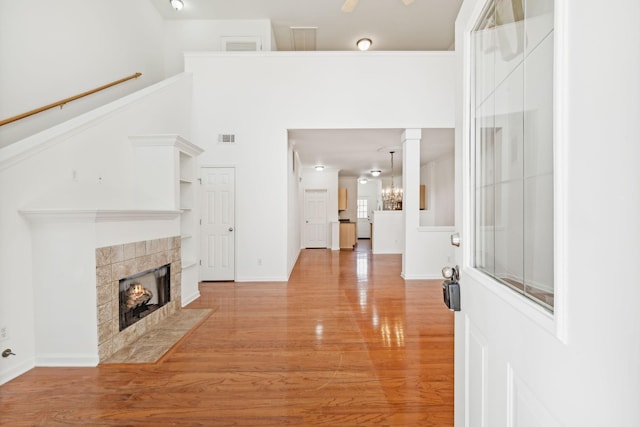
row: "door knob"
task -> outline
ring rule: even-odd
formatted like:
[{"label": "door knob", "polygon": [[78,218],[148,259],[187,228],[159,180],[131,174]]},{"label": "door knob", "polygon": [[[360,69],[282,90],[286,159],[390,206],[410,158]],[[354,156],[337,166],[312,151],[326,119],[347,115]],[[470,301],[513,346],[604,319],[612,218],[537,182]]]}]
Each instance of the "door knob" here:
[{"label": "door knob", "polygon": [[229,227],[228,231],[231,232],[233,231],[233,227]]},{"label": "door knob", "polygon": [[442,270],[442,274],[444,278],[450,280],[454,281],[458,281],[459,277],[459,266],[455,265],[457,266],[453,267],[445,266]]},{"label": "door knob", "polygon": [[2,357],[5,358],[6,358],[12,355],[16,355],[17,354],[13,353],[11,349],[5,349],[2,353]]}]

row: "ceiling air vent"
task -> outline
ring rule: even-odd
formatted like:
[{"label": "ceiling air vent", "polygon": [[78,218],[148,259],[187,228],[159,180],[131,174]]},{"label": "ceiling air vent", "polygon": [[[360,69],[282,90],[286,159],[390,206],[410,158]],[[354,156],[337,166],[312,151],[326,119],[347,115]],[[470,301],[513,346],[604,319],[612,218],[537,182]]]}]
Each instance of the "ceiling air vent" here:
[{"label": "ceiling air vent", "polygon": [[218,137],[218,143],[221,144],[235,144],[235,135],[233,134],[219,134]]},{"label": "ceiling air vent", "polygon": [[293,50],[299,51],[316,50],[316,33],[318,29],[317,27],[288,27],[291,31],[291,43]]},{"label": "ceiling air vent", "polygon": [[317,27],[290,27],[291,34],[292,48],[295,51],[316,51],[316,39]]}]

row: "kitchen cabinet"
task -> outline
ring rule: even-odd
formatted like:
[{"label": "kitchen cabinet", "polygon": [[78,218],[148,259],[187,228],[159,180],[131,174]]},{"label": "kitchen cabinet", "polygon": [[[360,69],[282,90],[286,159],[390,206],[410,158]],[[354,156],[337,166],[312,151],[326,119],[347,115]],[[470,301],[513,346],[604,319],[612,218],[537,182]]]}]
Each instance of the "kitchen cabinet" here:
[{"label": "kitchen cabinet", "polygon": [[339,188],[338,195],[338,209],[339,211],[346,210],[347,208],[347,188]]},{"label": "kitchen cabinet", "polygon": [[357,243],[356,226],[356,222],[340,222],[340,238],[339,236],[340,243],[340,249],[353,249]]}]

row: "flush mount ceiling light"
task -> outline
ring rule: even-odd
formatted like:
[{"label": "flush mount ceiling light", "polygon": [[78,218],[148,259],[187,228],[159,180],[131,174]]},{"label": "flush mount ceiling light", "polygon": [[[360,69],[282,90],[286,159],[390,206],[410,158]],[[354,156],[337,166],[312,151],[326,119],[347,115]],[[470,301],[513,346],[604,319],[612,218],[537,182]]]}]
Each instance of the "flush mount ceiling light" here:
[{"label": "flush mount ceiling light", "polygon": [[365,184],[369,181],[365,178],[360,178],[359,181],[360,184]]},{"label": "flush mount ceiling light", "polygon": [[316,171],[320,171],[319,172],[324,170],[325,166],[323,165],[317,165],[314,167]]},{"label": "flush mount ceiling light", "polygon": [[169,0],[171,5],[174,9],[178,11],[181,10],[184,6],[184,4],[182,0]]},{"label": "flush mount ceiling light", "polygon": [[378,177],[381,173],[381,171],[379,170],[374,170],[370,171],[370,174],[374,177]]},{"label": "flush mount ceiling light", "polygon": [[368,50],[371,47],[372,43],[371,39],[367,38],[361,38],[363,39],[359,39],[356,43],[356,47],[357,46],[359,50],[364,51]]}]

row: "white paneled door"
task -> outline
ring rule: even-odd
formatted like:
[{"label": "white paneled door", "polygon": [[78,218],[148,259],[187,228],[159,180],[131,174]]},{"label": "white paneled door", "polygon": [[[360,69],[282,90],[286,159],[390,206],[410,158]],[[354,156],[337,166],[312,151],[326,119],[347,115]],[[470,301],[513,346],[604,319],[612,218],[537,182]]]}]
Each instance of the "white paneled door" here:
[{"label": "white paneled door", "polygon": [[202,184],[201,197],[202,204],[201,211],[202,216],[201,239],[201,255],[200,280],[207,281],[228,281],[235,280],[235,168],[202,168],[201,173]]},{"label": "white paneled door", "polygon": [[467,75],[471,100],[470,117],[463,121],[470,127],[461,131],[464,149],[455,151],[462,169],[471,173],[458,175],[462,181],[462,204],[456,204],[462,224],[462,245],[456,257],[463,266],[460,283],[462,311],[456,316],[456,425],[468,427],[547,427],[588,425],[582,422],[566,423],[566,414],[575,413],[563,402],[564,396],[573,396],[568,401],[581,402],[577,395],[585,384],[567,380],[568,355],[564,343],[563,306],[557,303],[554,275],[554,212],[553,111],[554,1],[526,2],[523,10],[523,1],[470,0],[474,11],[458,22],[471,44],[466,46],[472,74]]},{"label": "white paneled door", "polygon": [[327,248],[327,190],[305,190],[304,205],[304,238],[306,248]]}]

